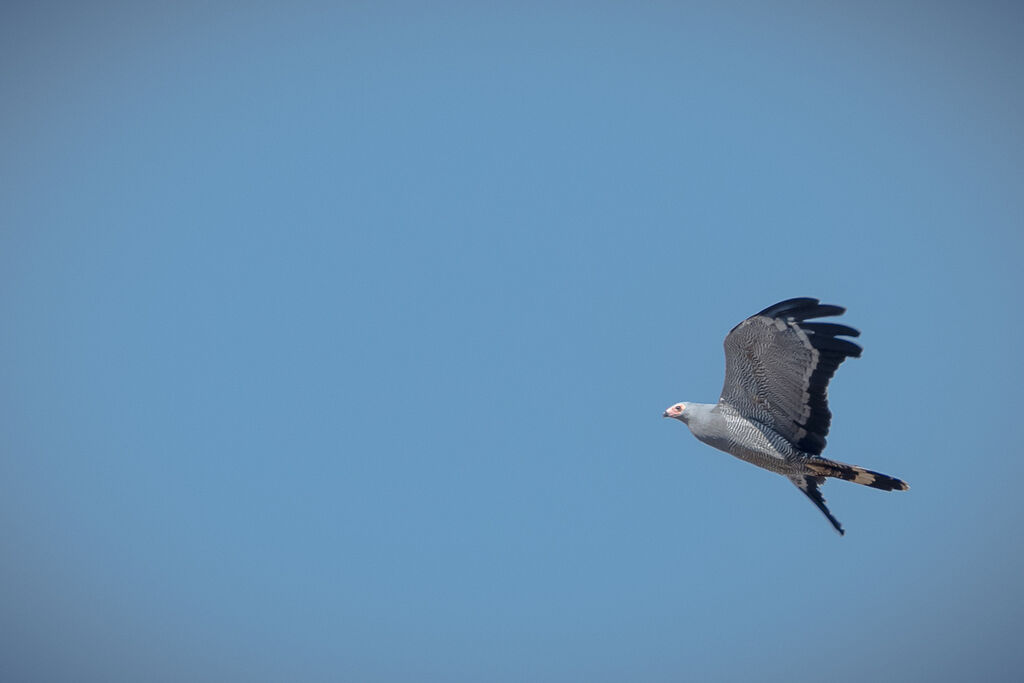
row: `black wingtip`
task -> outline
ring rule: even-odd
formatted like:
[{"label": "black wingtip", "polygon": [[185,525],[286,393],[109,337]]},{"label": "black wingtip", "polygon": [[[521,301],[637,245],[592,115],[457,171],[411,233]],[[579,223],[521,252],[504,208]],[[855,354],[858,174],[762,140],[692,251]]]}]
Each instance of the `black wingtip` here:
[{"label": "black wingtip", "polygon": [[819,299],[810,297],[798,297],[779,302],[762,310],[757,315],[775,318],[779,317],[802,321],[814,318],[837,316],[842,315],[846,309],[838,305],[826,304],[821,304]]},{"label": "black wingtip", "polygon": [[825,336],[835,336],[839,335],[853,337],[859,337],[861,333],[857,329],[841,324],[825,322],[802,322],[800,327],[806,331],[810,331]]},{"label": "black wingtip", "polygon": [[820,302],[818,299],[809,297],[798,297],[781,301],[766,308],[755,315],[777,318],[782,313],[811,306],[817,306]]},{"label": "black wingtip", "polygon": [[835,518],[824,504],[824,500],[820,507],[824,513],[826,517],[840,536],[845,536],[845,531],[840,522]]},{"label": "black wingtip", "polygon": [[832,514],[828,508],[825,500],[819,489],[824,480],[824,478],[808,476],[800,477],[799,476],[790,478],[807,497],[824,515],[839,534],[844,537],[845,532],[841,524]]},{"label": "black wingtip", "polygon": [[813,334],[809,336],[810,344],[820,351],[833,352],[844,357],[860,357],[862,353],[862,349],[859,345],[844,339],[817,334]]},{"label": "black wingtip", "polygon": [[824,317],[839,316],[845,314],[846,308],[837,305],[823,304],[817,305],[799,309],[791,312],[789,317],[801,322],[805,320]]}]

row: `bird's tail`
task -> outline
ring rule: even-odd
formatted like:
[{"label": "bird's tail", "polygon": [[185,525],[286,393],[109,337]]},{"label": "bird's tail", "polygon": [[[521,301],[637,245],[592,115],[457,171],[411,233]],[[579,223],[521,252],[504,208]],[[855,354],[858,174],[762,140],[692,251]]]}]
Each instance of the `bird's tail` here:
[{"label": "bird's tail", "polygon": [[906,482],[894,477],[860,467],[822,458],[816,458],[806,463],[808,467],[815,475],[836,478],[886,491],[899,490],[908,490],[909,486]]}]

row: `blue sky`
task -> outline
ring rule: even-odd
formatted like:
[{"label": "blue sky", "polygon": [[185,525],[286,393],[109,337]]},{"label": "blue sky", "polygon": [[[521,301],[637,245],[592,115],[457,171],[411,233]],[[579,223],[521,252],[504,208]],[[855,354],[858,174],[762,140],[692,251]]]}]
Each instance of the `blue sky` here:
[{"label": "blue sky", "polygon": [[[1024,663],[1016,637],[1024,627],[1020,433],[1024,182],[1024,12],[1013,3],[407,3],[124,4],[39,2],[0,9],[0,403],[0,679],[26,681],[908,681],[1013,680]],[[789,482],[703,446],[660,412],[678,400],[714,401],[722,385],[722,336],[742,318],[788,296],[814,296],[849,307],[842,321],[863,330],[864,357],[844,364],[830,388],[834,422],[826,455],[905,478],[912,490],[893,495],[833,480],[823,491],[848,534],[842,539]]]}]

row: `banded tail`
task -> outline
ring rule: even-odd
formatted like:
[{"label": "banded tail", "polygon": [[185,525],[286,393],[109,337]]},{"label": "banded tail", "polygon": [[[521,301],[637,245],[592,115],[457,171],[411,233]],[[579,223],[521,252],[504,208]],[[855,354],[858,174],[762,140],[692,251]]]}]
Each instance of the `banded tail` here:
[{"label": "banded tail", "polygon": [[807,466],[816,476],[829,477],[840,479],[886,491],[901,490],[908,490],[909,486],[906,482],[894,477],[860,467],[821,458],[817,458],[806,462]]},{"label": "banded tail", "polygon": [[909,484],[894,477],[859,467],[821,458],[815,458],[805,463],[812,474],[804,475],[790,475],[789,479],[819,508],[840,535],[845,533],[841,523],[831,514],[819,489],[825,482],[827,476],[853,482],[885,491],[900,490],[909,490]]}]

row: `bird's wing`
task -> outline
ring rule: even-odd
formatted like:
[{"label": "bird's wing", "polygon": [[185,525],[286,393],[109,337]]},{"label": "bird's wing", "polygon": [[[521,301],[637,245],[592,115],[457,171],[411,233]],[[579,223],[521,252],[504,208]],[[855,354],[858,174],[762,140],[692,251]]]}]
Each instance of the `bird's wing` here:
[{"label": "bird's wing", "polygon": [[824,498],[819,489],[826,479],[823,477],[796,475],[788,478],[813,502],[826,517],[840,535],[844,535],[844,530],[840,522],[832,515],[827,506]]},{"label": "bird's wing", "polygon": [[833,323],[805,322],[810,319],[840,315],[846,310],[842,307],[822,304],[814,298],[796,298],[780,302],[748,318],[732,329],[725,339],[726,370],[721,399],[747,418],[756,420],[787,439],[800,451],[817,455],[824,449],[831,419],[827,401],[827,385],[838,367],[846,357],[860,357],[862,348],[856,344],[839,336],[857,337],[860,333],[853,328]]}]

